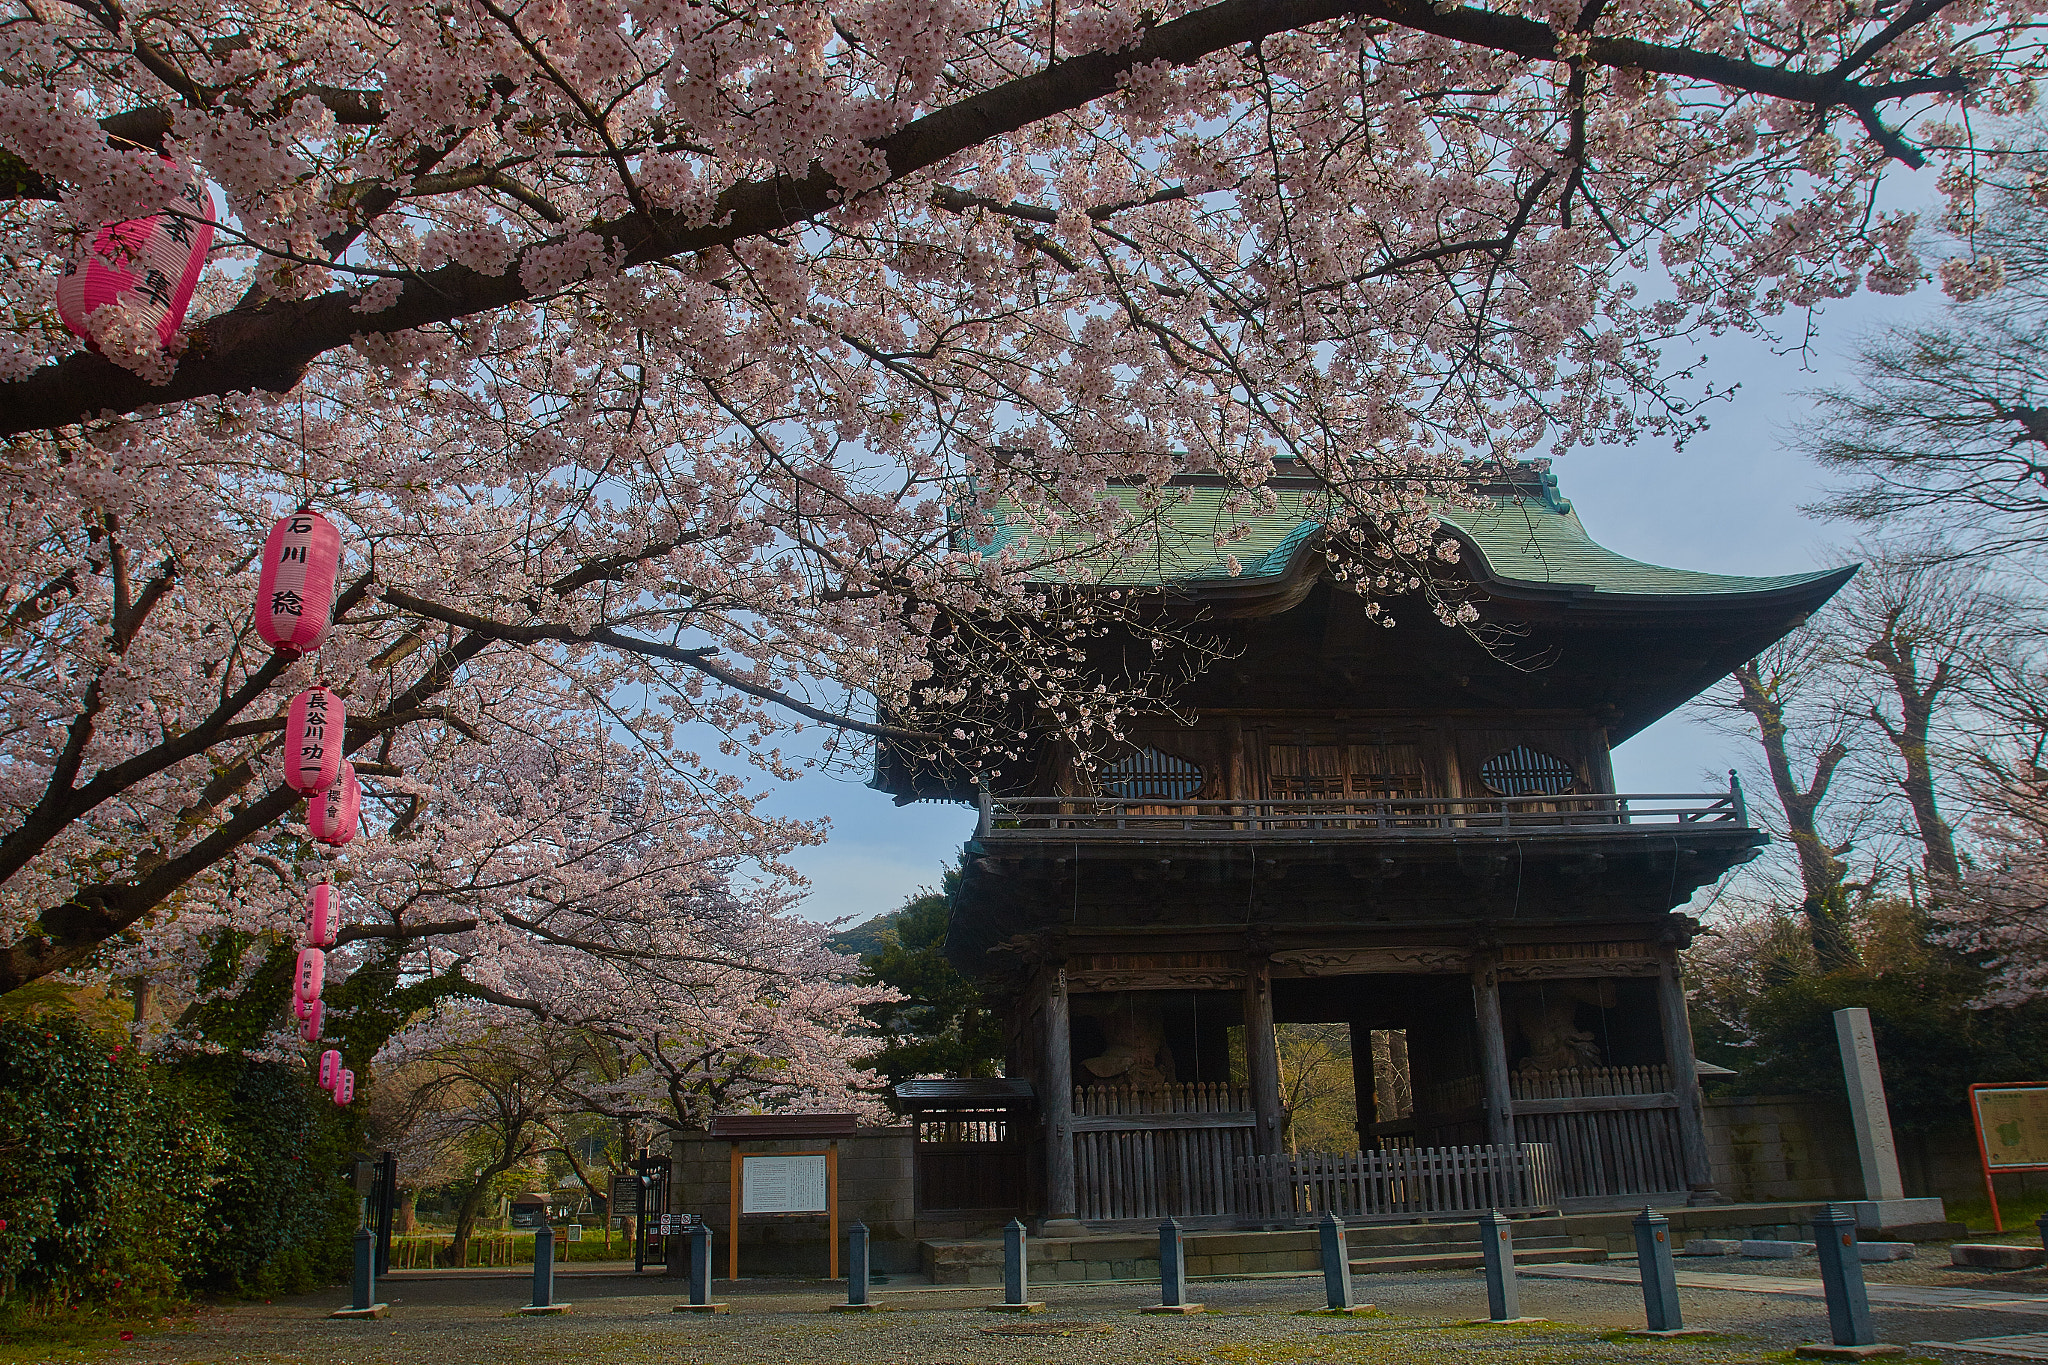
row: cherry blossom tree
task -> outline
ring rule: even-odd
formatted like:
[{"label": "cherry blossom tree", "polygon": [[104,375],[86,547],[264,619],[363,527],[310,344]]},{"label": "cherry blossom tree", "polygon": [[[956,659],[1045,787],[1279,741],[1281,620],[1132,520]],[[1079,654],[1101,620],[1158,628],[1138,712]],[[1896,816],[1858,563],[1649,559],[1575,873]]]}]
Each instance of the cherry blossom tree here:
[{"label": "cherry blossom tree", "polygon": [[[1099,744],[1202,659],[1202,642],[1118,595],[1059,591],[1106,540],[1142,547],[1150,491],[1181,470],[1215,470],[1243,490],[1215,532],[1222,553],[1273,505],[1274,457],[1321,479],[1336,574],[1369,595],[1419,590],[1451,551],[1425,499],[1455,492],[1463,461],[1697,430],[1699,389],[1667,350],[1849,293],[1914,285],[1913,216],[1873,208],[1887,166],[1939,163],[1952,217],[1968,218],[1983,158],[1965,128],[2028,103],[2041,58],[2025,0],[1473,6],[1240,0],[1181,7],[887,0],[841,6],[469,0],[453,6],[12,0],[0,32],[0,166],[8,252],[0,264],[0,689],[0,990],[54,971],[178,961],[199,925],[279,925],[309,864],[273,761],[284,697],[317,678],[344,694],[373,812],[349,867],[377,908],[361,932],[442,939],[468,987],[498,991],[525,952],[688,954],[692,926],[661,921],[674,896],[636,888],[629,916],[578,915],[618,889],[579,850],[614,801],[651,813],[656,867],[736,867],[808,834],[758,819],[751,784],[857,758],[873,738],[998,766],[1019,752],[1013,716]],[[187,329],[167,348],[116,306],[94,315],[90,348],[57,325],[53,283],[98,223],[173,207],[195,171],[214,186],[221,231]],[[266,653],[250,641],[251,553],[270,517],[313,499],[351,545],[336,633],[315,660]],[[1156,636],[1157,668],[1092,669],[1085,643],[1115,625]],[[473,871],[520,861],[531,896]]]},{"label": "cherry blossom tree", "polygon": [[[876,1076],[859,1066],[861,1011],[892,993],[850,983],[859,963],[826,947],[824,927],[795,917],[768,895],[742,896],[716,885],[684,898],[671,910],[694,930],[695,951],[588,951],[571,942],[520,940],[521,951],[493,954],[491,982],[424,1013],[397,1033],[377,1058],[377,1072],[406,1092],[389,1127],[408,1168],[430,1169],[456,1150],[482,1153],[474,1178],[463,1182],[456,1227],[458,1254],[491,1179],[565,1143],[562,1135],[579,1118],[597,1115],[645,1136],[699,1127],[714,1113],[833,1107],[878,1115]],[[432,956],[456,950],[438,942],[425,950]]]}]

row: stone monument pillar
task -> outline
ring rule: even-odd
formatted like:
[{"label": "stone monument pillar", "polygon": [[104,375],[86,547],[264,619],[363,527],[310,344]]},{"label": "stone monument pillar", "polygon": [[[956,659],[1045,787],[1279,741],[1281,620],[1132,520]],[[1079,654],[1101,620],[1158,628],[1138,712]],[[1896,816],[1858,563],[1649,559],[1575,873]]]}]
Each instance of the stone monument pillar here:
[{"label": "stone monument pillar", "polygon": [[1916,1224],[1945,1222],[1945,1209],[1940,1198],[1906,1199],[1868,1009],[1854,1006],[1833,1012],[1864,1183],[1865,1199],[1850,1205],[1860,1228],[1899,1228]]}]

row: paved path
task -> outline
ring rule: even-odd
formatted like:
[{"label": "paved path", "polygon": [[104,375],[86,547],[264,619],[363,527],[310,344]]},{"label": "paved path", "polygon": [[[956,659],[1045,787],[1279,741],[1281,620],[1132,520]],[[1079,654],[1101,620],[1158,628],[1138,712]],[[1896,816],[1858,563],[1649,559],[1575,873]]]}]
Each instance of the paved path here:
[{"label": "paved path", "polygon": [[1997,1337],[1976,1338],[1953,1342],[1937,1341],[1915,1342],[1917,1346],[2021,1360],[2048,1361],[2048,1334],[2036,1333]]},{"label": "paved path", "polygon": [[[1870,1303],[1912,1308],[1954,1308],[2048,1317],[2048,1296],[1933,1286],[1865,1283]],[[1675,1274],[1678,1287],[1685,1288],[1825,1297],[1819,1278],[1772,1276],[1744,1273],[1706,1272],[1681,1269]],[[1519,1274],[1526,1278],[1542,1277],[1640,1284],[1639,1273],[1634,1265],[1560,1265],[1520,1269]]]}]

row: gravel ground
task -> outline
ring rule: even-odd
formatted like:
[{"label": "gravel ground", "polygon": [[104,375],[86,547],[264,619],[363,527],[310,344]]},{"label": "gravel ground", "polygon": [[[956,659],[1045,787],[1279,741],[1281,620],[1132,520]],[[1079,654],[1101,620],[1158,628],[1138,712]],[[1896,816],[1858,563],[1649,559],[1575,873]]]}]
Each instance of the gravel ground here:
[{"label": "gravel ground", "polygon": [[[1642,1325],[1640,1298],[1634,1286],[1525,1279],[1522,1311],[1554,1322],[1510,1327],[1459,1325],[1485,1313],[1484,1286],[1476,1274],[1446,1272],[1360,1277],[1359,1292],[1383,1310],[1369,1318],[1330,1318],[1301,1312],[1319,1302],[1319,1283],[1308,1279],[1210,1282],[1191,1287],[1212,1311],[1186,1319],[1141,1315],[1157,1290],[1136,1286],[1046,1286],[1051,1311],[1025,1319],[985,1313],[989,1290],[883,1290],[884,1311],[863,1315],[825,1312],[835,1293],[823,1284],[752,1282],[726,1290],[733,1312],[717,1318],[673,1313],[675,1282],[578,1275],[558,1279],[558,1296],[575,1306],[567,1316],[528,1319],[511,1311],[527,1297],[525,1279],[385,1281],[380,1287],[394,1314],[381,1322],[329,1322],[323,1314],[346,1300],[342,1292],[204,1312],[180,1327],[49,1358],[121,1365],[441,1365],[613,1365],[1036,1365],[1111,1365],[1116,1362],[1170,1362],[1174,1365],[1274,1365],[1305,1360],[1382,1365],[1548,1365],[1592,1361],[1717,1365],[1783,1360],[1791,1346],[1825,1332],[1819,1301],[1780,1295],[1693,1291],[1684,1296],[1689,1323],[1727,1334],[1713,1339],[1654,1343],[1619,1339],[1616,1332]],[[1880,1308],[1881,1338],[1895,1343],[2048,1330],[2048,1318]],[[1960,1365],[1986,1365],[1989,1357],[1921,1350],[1914,1358]]]}]

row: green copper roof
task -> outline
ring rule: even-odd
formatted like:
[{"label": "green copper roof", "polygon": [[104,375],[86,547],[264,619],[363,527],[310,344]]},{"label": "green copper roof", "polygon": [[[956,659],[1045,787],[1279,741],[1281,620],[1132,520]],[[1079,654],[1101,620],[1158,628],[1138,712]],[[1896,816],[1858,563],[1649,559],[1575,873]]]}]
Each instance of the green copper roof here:
[{"label": "green copper roof", "polygon": [[1594,542],[1568,503],[1559,506],[1547,500],[1523,497],[1490,497],[1479,509],[1459,509],[1443,519],[1478,547],[1494,579],[1555,587],[1584,586],[1603,593],[1655,596],[1696,596],[1753,593],[1782,589],[1831,577],[1835,570],[1758,577],[1708,573],[1664,567],[1633,560]]},{"label": "green copper roof", "polygon": [[[1300,548],[1323,529],[1313,487],[1276,487],[1277,507],[1261,513],[1235,489],[1191,483],[1147,493],[1134,489],[1114,490],[1137,527],[1124,542],[1089,550],[1073,534],[1031,535],[1021,518],[1010,518],[983,549],[993,551],[1014,545],[1045,564],[1033,577],[1049,582],[1082,581],[1104,586],[1158,586],[1229,581],[1249,584],[1284,577]],[[1829,578],[1832,570],[1755,578],[1661,567],[1630,559],[1592,541],[1569,502],[1558,496],[1555,477],[1530,471],[1510,493],[1489,492],[1478,505],[1448,510],[1442,520],[1478,549],[1485,577],[1508,583],[1641,596],[1711,596],[1765,592]],[[1156,531],[1148,523],[1149,499],[1157,502]]]}]

